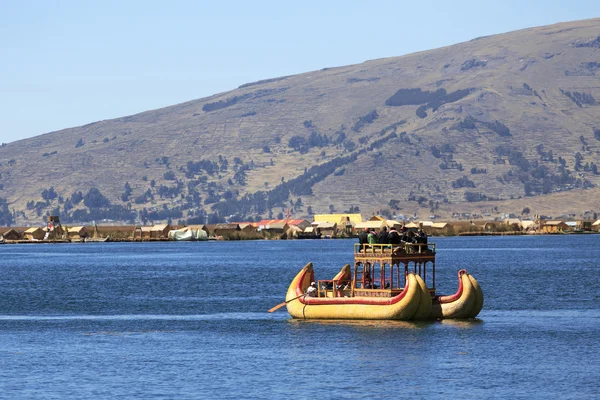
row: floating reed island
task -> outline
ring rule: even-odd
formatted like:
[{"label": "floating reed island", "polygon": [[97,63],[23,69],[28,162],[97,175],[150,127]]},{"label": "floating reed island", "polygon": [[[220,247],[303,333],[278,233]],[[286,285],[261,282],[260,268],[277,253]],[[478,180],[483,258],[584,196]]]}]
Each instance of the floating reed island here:
[{"label": "floating reed island", "polygon": [[500,221],[461,221],[443,222],[421,221],[402,221],[390,220],[380,216],[374,216],[364,222],[360,214],[323,214],[314,216],[314,220],[294,219],[263,220],[256,222],[235,222],[212,224],[186,225],[159,224],[151,225],[109,225],[61,224],[59,216],[48,216],[45,225],[0,228],[0,243],[24,243],[125,242],[174,241],[201,241],[205,240],[316,239],[357,237],[359,233],[366,229],[377,234],[384,230],[399,229],[416,230],[421,229],[429,236],[458,236],[507,235],[596,233],[600,228],[600,221],[582,220],[573,221],[536,219],[530,220],[510,218]]}]

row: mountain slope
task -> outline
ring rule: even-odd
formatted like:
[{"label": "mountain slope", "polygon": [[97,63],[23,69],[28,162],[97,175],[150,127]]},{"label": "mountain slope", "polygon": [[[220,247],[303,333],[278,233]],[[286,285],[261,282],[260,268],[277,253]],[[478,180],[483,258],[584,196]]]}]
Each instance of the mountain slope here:
[{"label": "mountain slope", "polygon": [[[484,213],[521,212],[523,203],[533,212],[549,214],[579,213],[599,207],[595,199],[600,178],[597,169],[600,139],[600,18],[534,28],[481,38],[440,49],[246,84],[235,90],[157,110],[54,132],[0,147],[0,198],[5,198],[20,219],[32,219],[51,211],[84,219],[100,216],[89,210],[108,206],[88,191],[94,187],[113,204],[143,212],[143,219],[152,208],[157,210],[149,219],[183,219],[219,212],[219,218],[232,214],[245,218],[290,210],[294,216],[357,208],[366,215],[389,209],[391,213],[450,216],[454,212]],[[570,204],[552,202],[559,192],[573,192]],[[88,195],[86,204],[71,196],[78,191]]]}]

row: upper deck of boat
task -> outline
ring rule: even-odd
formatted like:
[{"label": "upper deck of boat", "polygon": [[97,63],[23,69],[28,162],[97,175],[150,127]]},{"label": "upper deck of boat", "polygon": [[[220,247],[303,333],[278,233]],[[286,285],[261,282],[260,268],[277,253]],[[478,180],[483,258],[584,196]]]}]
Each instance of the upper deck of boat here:
[{"label": "upper deck of boat", "polygon": [[414,262],[424,263],[427,262],[435,262],[436,247],[434,243],[418,244],[403,243],[399,245],[381,244],[362,245],[358,244],[354,244],[354,258],[355,262],[370,263],[379,263],[396,264]]}]

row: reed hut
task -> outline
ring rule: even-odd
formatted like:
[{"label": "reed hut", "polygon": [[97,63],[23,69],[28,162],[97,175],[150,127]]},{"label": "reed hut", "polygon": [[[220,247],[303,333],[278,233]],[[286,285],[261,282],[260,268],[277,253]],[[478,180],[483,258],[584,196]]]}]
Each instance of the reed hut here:
[{"label": "reed hut", "polygon": [[237,232],[241,230],[239,224],[235,223],[219,223],[221,224],[216,224],[213,229],[213,231],[214,235],[218,237],[221,236],[227,236]]},{"label": "reed hut", "polygon": [[520,219],[516,218],[507,218],[504,220],[504,224],[508,225],[511,229],[516,231],[522,229],[522,223]]},{"label": "reed hut", "polygon": [[568,225],[566,224],[562,221],[545,221],[541,227],[542,233],[561,233],[567,230],[568,230]]},{"label": "reed hut", "polygon": [[20,233],[14,229],[9,229],[9,230],[5,232],[2,236],[4,237],[4,239],[9,241],[14,240],[21,240],[22,238]]},{"label": "reed hut", "polygon": [[83,240],[89,236],[89,233],[86,227],[82,226],[78,226],[74,227],[68,228],[68,235],[69,239],[74,240]]},{"label": "reed hut", "polygon": [[142,226],[140,227],[135,229],[134,237],[138,238],[138,237],[142,240],[147,240],[151,238],[151,234],[152,228],[151,226]]},{"label": "reed hut", "polygon": [[421,225],[418,223],[414,222],[410,222],[406,224],[403,226],[407,229],[418,229]]},{"label": "reed hut", "polygon": [[385,220],[375,219],[376,220],[371,220],[358,223],[354,225],[354,229],[356,233],[359,233],[365,229],[373,230],[377,232],[379,232],[383,226],[386,226],[386,222]]},{"label": "reed hut", "polygon": [[267,225],[263,228],[263,231],[271,235],[281,235],[284,233],[286,233],[289,228],[289,225],[285,222],[274,222],[276,223],[271,223]]},{"label": "reed hut", "polygon": [[28,240],[43,240],[45,235],[45,233],[43,229],[39,227],[34,227],[27,229],[24,233],[24,237]]},{"label": "reed hut", "polygon": [[322,237],[334,237],[337,233],[337,223],[327,222],[320,222],[315,224],[314,221],[312,225],[314,229],[321,233]]},{"label": "reed hut", "polygon": [[255,226],[251,223],[240,223],[239,226],[241,232],[246,233],[253,233],[257,232],[257,227]]},{"label": "reed hut", "polygon": [[150,237],[155,239],[159,239],[168,238],[168,233],[171,229],[171,227],[167,224],[159,224],[153,226],[150,231]]},{"label": "reed hut", "polygon": [[310,226],[311,226],[311,222],[305,219],[290,219],[292,220],[284,221],[278,221],[281,222],[287,222],[288,226],[291,227],[296,227],[300,229],[302,231],[306,228]]},{"label": "reed hut", "polygon": [[335,223],[339,225],[345,225],[348,220],[353,226],[358,223],[362,222],[362,218],[361,214],[316,214],[313,216],[313,220],[315,223],[326,222],[331,222]]}]

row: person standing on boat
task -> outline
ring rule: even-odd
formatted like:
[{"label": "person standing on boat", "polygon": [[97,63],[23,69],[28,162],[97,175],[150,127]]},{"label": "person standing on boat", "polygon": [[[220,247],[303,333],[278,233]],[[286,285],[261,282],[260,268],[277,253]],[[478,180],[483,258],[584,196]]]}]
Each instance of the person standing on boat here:
[{"label": "person standing on boat", "polygon": [[414,234],[411,230],[407,230],[407,229],[403,227],[402,230],[401,242],[403,243],[407,243],[411,244],[414,243]]},{"label": "person standing on boat", "polygon": [[369,244],[376,244],[378,243],[377,238],[377,233],[373,230],[371,230],[368,235],[367,239]]},{"label": "person standing on boat", "polygon": [[395,228],[392,227],[389,232],[388,235],[388,243],[393,245],[397,245],[400,244],[400,236],[398,232]]},{"label": "person standing on boat", "polygon": [[311,282],[311,283],[306,292],[307,295],[311,297],[316,297],[317,295],[318,290],[316,284],[316,282]]},{"label": "person standing on boat", "polygon": [[399,248],[400,240],[400,235],[397,230],[393,227],[389,230],[388,237],[388,242],[391,246],[393,254],[398,254],[400,251],[400,246]]},{"label": "person standing on boat", "polygon": [[[417,231],[415,238],[415,242],[419,244],[419,252],[421,252],[425,249],[427,248],[427,236],[423,229],[420,227]],[[421,246],[421,244],[423,244],[426,246]]]},{"label": "person standing on boat", "polygon": [[387,230],[387,226],[383,226],[378,236],[378,243],[381,244],[389,244],[389,235]]},{"label": "person standing on boat", "polygon": [[368,244],[368,235],[369,233],[368,228],[365,228],[359,235],[358,237],[360,246],[360,249],[358,250],[363,250],[365,246],[364,245]]},{"label": "person standing on boat", "polygon": [[404,246],[406,252],[408,253],[412,253],[416,250],[415,249],[412,245],[416,242],[415,237],[415,233],[411,230],[405,230],[405,231],[402,235],[401,239],[401,243],[405,244],[409,244],[409,246]]}]

